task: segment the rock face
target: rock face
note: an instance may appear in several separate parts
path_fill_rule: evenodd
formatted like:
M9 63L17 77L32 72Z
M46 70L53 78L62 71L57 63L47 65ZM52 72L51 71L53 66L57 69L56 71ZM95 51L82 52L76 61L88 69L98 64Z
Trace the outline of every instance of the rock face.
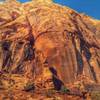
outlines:
M100 83L100 35L99 24L100 22L93 19L87 16L82 14L78 14L78 13L71 9L54 3L50 0L34 0L30 2L24 3L20 3L15 0L7 0L6 2L0 5L0 66L1 76L2 74L6 75L6 74L11 76L16 75L23 76L20 78L26 77L28 81L30 81L34 82L35 86L41 88L45 87L46 88L54 86L56 89L60 89L61 85L64 85L72 83L78 80L79 79L88 83L92 82L93 83ZM17 78L12 78L13 80L17 80Z

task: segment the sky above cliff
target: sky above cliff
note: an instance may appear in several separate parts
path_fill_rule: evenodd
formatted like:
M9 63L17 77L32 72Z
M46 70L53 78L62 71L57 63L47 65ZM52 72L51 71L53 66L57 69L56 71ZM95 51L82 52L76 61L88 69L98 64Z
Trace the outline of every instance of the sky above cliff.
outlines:
M81 13L84 13L93 17L93 18L100 19L100 0L55 0L55 2L60 3L60 4L68 6L72 8Z
M81 13L84 13L88 15L94 17L92 18L99 19L100 21L100 0L54 0L54 2L67 6L68 6L73 9ZM18 0L22 2L30 1L31 0Z

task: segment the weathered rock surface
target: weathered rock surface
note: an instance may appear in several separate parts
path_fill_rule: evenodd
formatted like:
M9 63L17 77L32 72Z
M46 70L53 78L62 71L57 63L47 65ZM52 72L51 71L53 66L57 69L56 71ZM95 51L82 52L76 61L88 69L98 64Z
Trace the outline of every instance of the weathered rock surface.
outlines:
M8 83L6 84L11 84L8 80L12 80L16 83L13 84L19 84L21 85L21 87L18 85L16 88L16 85L12 86L15 87L12 89L19 89L23 90L24 85L28 82L33 82L35 85L36 89L46 88L50 88L54 87L58 90L60 89L62 85L72 84L72 83L77 81L80 80L84 83L88 84L92 83L96 83L99 84L100 82L100 21L97 21L85 15L81 14L79 14L73 10L67 7L61 6L52 2L51 0L34 0L30 2L24 3L20 3L15 0L8 0L4 3L0 5L0 66L1 78L1 82L2 84L2 80L6 80ZM10 78L3 79L2 75L9 77ZM19 78L14 77L19 75ZM6 85L2 86L6 88ZM21 80L21 77L23 81L19 81ZM9 86L7 85L7 89Z

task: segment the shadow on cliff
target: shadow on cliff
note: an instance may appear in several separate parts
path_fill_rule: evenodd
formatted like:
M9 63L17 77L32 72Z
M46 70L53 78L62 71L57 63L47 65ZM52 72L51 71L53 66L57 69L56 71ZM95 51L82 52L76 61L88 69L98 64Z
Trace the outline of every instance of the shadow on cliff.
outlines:
M58 80L58 77L56 69L55 69L52 67L49 68L49 69L53 75L52 76L54 86L56 90L61 90L61 88L64 84L63 83L59 78Z
M87 61L90 68L91 73L92 71L92 76L94 81L97 82L96 74L92 65L90 64L91 54L89 50L89 48L84 48L84 55Z

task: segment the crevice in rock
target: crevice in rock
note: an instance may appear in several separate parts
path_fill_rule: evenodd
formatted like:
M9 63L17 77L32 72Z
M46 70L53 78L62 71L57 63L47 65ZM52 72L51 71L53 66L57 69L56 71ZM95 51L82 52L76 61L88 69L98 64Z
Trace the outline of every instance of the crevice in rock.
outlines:
M54 86L55 89L57 90L61 90L61 87L65 84L58 78L57 71L52 67L50 67L49 70L51 71L52 75L52 79Z

